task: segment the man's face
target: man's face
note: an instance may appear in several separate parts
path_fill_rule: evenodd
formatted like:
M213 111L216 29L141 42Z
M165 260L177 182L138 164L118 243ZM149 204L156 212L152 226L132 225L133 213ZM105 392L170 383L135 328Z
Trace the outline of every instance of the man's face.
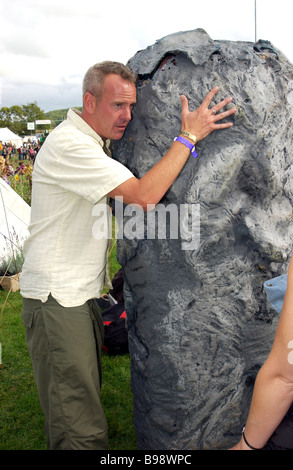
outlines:
M134 84L123 79L118 74L110 74L105 78L102 93L101 99L97 100L96 107L93 117L94 130L104 139L118 140L122 138L125 130L132 117L131 113L136 101L136 88Z

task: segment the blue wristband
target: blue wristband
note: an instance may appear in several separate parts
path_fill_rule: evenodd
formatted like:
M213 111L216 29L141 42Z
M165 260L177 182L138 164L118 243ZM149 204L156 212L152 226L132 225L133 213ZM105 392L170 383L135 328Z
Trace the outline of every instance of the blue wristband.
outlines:
M183 144L190 149L190 151L192 154L195 159L198 156L196 151L195 149L195 145L191 143L187 140L180 136L179 136L175 138L174 141L178 141Z

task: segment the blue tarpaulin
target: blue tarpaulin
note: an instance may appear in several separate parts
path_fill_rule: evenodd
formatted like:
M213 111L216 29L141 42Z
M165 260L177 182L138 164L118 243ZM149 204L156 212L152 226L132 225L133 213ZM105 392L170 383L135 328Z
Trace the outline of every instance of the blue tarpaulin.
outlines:
M285 293L287 286L287 274L285 274L269 280L264 283L264 287L267 297L268 301L275 310L279 313L281 313Z

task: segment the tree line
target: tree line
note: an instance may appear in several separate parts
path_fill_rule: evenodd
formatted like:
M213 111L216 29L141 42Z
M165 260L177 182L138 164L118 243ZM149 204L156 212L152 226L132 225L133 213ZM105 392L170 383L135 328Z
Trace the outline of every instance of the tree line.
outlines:
M50 129L52 129L66 118L68 109L62 109L46 112L42 111L35 101L26 105L16 105L9 107L4 107L0 108L0 128L7 127L13 132L20 136L28 135L30 132L27 128L27 122L34 122L37 120L51 119L51 124ZM77 109L81 110L81 107L74 107ZM43 126L41 132L45 132Z
M0 108L0 128L7 127L13 132L21 136L26 135L30 132L27 129L27 122L34 122L37 120L47 119L44 111L40 109L36 102L33 103L29 103L25 105L16 105L9 107L4 107Z

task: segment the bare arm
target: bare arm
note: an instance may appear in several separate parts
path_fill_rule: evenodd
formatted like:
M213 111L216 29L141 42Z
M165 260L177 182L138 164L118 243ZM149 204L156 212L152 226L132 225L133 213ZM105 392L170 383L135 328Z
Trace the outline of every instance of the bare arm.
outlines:
M287 287L280 319L271 353L264 365L260 370L255 383L254 391L249 414L245 428L245 436L249 444L255 448L262 448L266 443L282 420L293 401L293 302L293 257L289 266ZM250 450L243 438L240 441L232 450Z
M141 179L132 178L119 186L109 193L109 197L122 196L125 204L138 204L146 210L148 204L157 204L172 184L182 169L190 154L190 150L184 145L176 141L171 146L169 150L158 163L151 168ZM217 122L235 113L236 109L234 108L215 115L208 107L215 94L220 90L216 87L210 91L198 109L192 112L189 111L188 102L187 98L181 94L182 113L181 117L183 130L187 131L196 136L198 141L202 140L214 130L232 127L233 123L225 123L217 124ZM221 110L233 100L229 97L213 107L217 112Z

